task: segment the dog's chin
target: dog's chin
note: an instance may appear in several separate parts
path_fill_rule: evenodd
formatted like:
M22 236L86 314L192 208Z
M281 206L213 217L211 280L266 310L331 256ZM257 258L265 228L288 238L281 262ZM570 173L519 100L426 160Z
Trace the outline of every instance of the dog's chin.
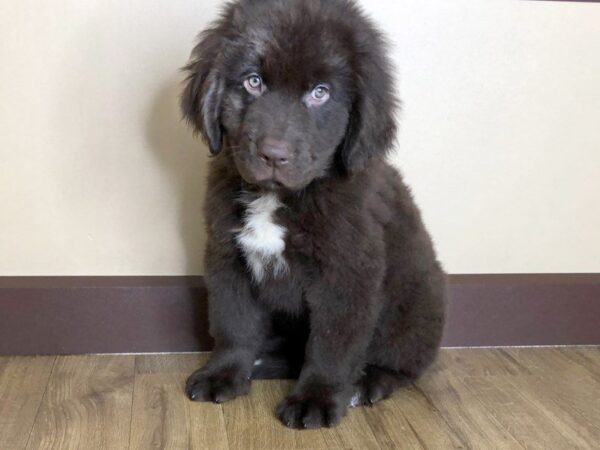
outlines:
M266 191L278 192L279 191L288 191L293 190L288 187L280 182L273 179L269 180L259 181L253 184L261 190Z
M299 183L277 175L265 178L261 178L250 175L245 177L242 173L242 177L246 183L264 191L283 192L294 192L302 189L306 185L303 183Z
M292 192L299 191L308 184L300 177L295 177L291 173L264 167L254 168L249 168L238 166L238 171L240 175L246 183L261 190L270 191L283 191Z

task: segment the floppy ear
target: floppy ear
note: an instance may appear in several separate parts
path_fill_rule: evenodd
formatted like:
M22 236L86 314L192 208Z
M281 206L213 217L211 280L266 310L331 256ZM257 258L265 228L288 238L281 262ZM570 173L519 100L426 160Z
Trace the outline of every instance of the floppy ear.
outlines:
M391 64L386 54L387 45L378 32L372 29L357 37L357 50L354 87L355 96L351 109L345 138L341 148L341 161L347 173L355 172L360 170L373 158L383 158L391 148L396 135L397 126L395 115L399 104L395 92Z
M214 65L221 47L221 37L216 29L211 29L202 34L199 42L193 50L189 62L182 70L189 72L185 82L185 86L180 99L181 110L184 117L194 128L195 132L199 132L207 143L212 154L218 154L222 147L221 105L225 84Z

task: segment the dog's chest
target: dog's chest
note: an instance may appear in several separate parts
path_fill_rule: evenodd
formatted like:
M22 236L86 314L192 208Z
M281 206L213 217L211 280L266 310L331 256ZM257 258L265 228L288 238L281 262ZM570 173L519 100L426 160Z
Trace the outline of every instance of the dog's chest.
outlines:
M274 219L275 213L282 205L275 194L268 193L246 203L242 228L236 232L235 240L245 257L248 268L255 280L260 282L269 274L276 278L287 272L288 266L283 254L285 247L286 228L276 223Z

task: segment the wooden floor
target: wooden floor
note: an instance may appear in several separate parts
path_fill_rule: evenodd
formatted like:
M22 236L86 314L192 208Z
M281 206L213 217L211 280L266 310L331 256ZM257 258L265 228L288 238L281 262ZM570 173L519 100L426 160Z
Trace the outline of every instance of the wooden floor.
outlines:
M334 429L296 432L284 428L273 416L274 407L290 388L290 382L255 382L250 396L222 405L192 403L185 399L182 389L186 376L206 359L206 355L23 357L0 357L0 449L5 450L49 448L56 449L238 449L365 449L528 448L551 449L600 448L600 347L571 348L444 350L436 364L419 383L396 394L393 398L374 407L352 409L341 425Z

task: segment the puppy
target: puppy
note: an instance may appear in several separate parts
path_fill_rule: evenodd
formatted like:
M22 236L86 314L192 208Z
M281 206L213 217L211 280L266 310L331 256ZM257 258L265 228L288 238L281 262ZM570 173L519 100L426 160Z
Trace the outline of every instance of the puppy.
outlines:
M383 37L352 0L240 0L227 4L220 18L202 34L185 69L188 75L181 99L183 115L208 144L212 156L205 207L208 237L205 280L209 293L210 331L216 342L210 361L188 378L186 392L193 401L223 402L248 393L253 378L299 378L291 394L278 405L276 414L286 427L313 428L336 425L350 406L371 405L391 395L394 390L417 379L434 359L441 339L444 320L445 277L411 194L398 173L383 160L395 139L397 105L391 68Z

